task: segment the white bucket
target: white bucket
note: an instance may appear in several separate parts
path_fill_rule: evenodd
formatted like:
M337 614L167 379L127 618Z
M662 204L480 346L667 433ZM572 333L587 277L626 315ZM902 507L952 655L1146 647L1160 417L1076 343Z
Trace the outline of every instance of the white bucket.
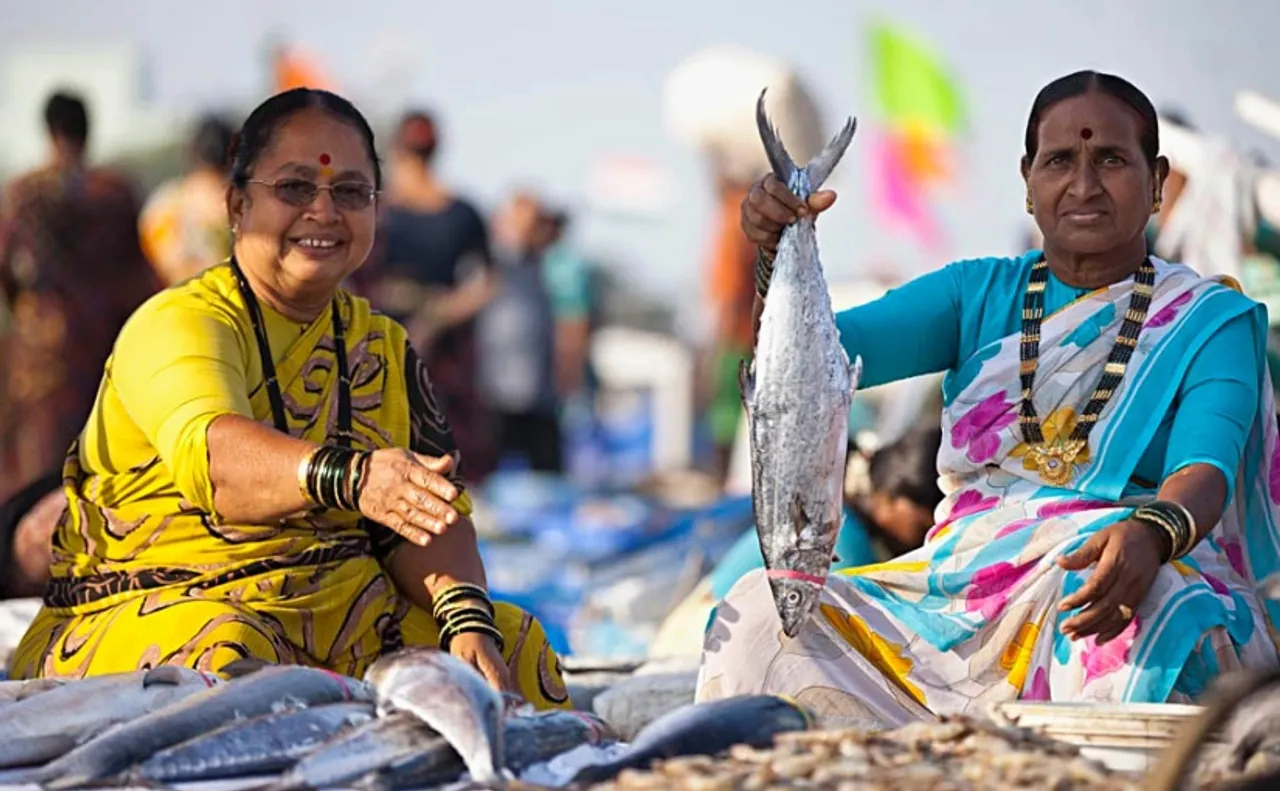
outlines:
M1204 711L1200 706L1173 704L1112 704L1009 702L992 706L991 715L998 722L1032 729L1054 739L1077 746L1084 757L1096 760L1115 771L1144 772L1155 762L1162 751L1170 744L1180 728Z

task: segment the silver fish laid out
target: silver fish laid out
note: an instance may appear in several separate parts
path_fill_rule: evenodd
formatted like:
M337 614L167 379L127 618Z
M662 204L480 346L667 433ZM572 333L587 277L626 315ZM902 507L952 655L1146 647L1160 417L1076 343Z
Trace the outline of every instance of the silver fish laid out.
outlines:
M812 714L799 704L773 695L744 695L703 703L685 705L655 720L638 734L624 754L609 762L585 767L575 775L572 785L602 782L614 778L624 769L646 769L654 760L694 755L714 756L736 745L761 748L771 746L776 735L787 732L809 730L815 722Z
M351 781L413 757L440 736L413 714L398 711L389 713L337 736L298 760L277 781L261 786L262 791L297 791L301 789L317 789L346 787Z
M481 783L499 782L510 778L504 767L504 735L502 725L505 702L502 696L472 667L449 654L433 649L408 649L380 659L372 665L365 679L375 687L379 714L400 711L412 714L445 739L460 755L474 782Z
M120 723L131 721L210 688L219 683L216 677L181 667L163 666L151 670L99 676L49 686L27 681L18 693L23 699L0 708L0 768L30 766L51 761Z
M506 769L514 774L584 744L604 745L617 741L616 736L605 722L591 714L574 711L545 711L509 717L503 723ZM434 736L421 746L411 757L368 774L353 783L353 787L367 791L406 791L410 789L435 787L458 780L465 769L462 759L443 737Z
M293 766L297 761L337 736L373 720L374 712L372 703L352 702L293 708L231 723L211 732L160 751L127 772L122 779L126 782L154 782L169 783L238 778L282 772Z
M372 702L372 691L362 682L319 669L297 666L272 666L189 696L176 703L120 725L32 773L24 782L36 782L51 790L76 788L114 777L164 749L207 733L235 720L260 716L291 706L311 706L349 701Z
M861 376L861 357L852 364L841 344L818 251L813 217L803 217L782 230L752 361L740 365L739 378L749 431L754 518L766 571L784 634L793 638L815 610L833 558L835 544L842 519L843 491L851 401ZM766 116L763 92L757 104L757 126L774 174L804 201L826 181L852 140L856 126L854 119L803 169L794 164Z

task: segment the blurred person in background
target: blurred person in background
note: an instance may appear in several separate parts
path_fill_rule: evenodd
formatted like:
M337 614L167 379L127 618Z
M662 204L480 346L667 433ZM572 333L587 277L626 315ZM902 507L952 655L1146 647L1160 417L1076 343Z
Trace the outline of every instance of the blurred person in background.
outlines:
M412 345L431 371L435 390L465 462L467 478L480 483L492 470L495 462L490 412L479 391L475 318L497 290L486 224L477 209L442 182L433 168L440 145L437 121L427 112L411 111L402 116L388 160L389 185L386 202L381 208L379 243L368 266L354 277L354 285L369 297L374 307L407 326Z
M78 95L59 90L48 98L43 114L51 151L48 163L10 183L0 199L0 296L12 316L0 344L0 504L31 482L58 468L93 405L113 339L130 313L159 287L138 240L138 203L133 189L122 176L86 162L91 120L85 103Z
M594 386L589 354L594 311L591 269L588 261L567 238L570 216L563 210L548 209L542 212L540 221L548 238L541 265L543 279L550 294L555 325L555 367L556 389L562 401L589 398Z
M175 284L227 259L231 251L231 236L225 209L228 157L233 131L227 123L217 117L205 117L198 122L188 146L189 170L185 175L165 182L155 189L142 209L139 231L143 249L165 286Z
M549 221L537 197L527 192L517 192L499 212L494 224L495 264L501 276L496 295L481 313L477 325L481 390L487 405L494 410L498 458L517 457L522 459L536 472L560 473L563 469L563 445L559 418L555 358L556 325L552 299L543 277L543 257L554 239L555 225Z
M491 600L451 428L434 400L430 374L415 353L404 328L340 286L368 258L376 232L376 203L382 182L373 131L355 106L330 92L300 89L271 96L249 114L237 138L226 205L234 239L232 258L147 300L119 331L94 408L61 469L68 506L54 533L50 577L41 608L11 657L13 677L85 677L170 664L215 672L245 656L276 664L304 664L359 678L378 656L409 646L439 647L473 667L495 687L520 693L538 708L570 706L557 660L539 623L519 608Z

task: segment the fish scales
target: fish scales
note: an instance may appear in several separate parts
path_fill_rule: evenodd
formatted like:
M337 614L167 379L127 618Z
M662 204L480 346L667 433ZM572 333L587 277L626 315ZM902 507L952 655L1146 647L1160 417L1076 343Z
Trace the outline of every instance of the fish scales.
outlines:
M190 782L202 780L228 779L284 771L305 755L339 734L373 718L373 704L356 702L294 708L229 724L211 732L158 752L140 764L126 776L131 780L148 780L158 782Z
M741 365L739 374L750 442L754 518L766 571L784 634L793 638L815 610L831 564L842 515L844 467L848 443L848 415L861 373L861 358L851 363L840 341L830 297L819 256L813 217L802 217L781 233L752 361ZM801 169L794 165L766 115L764 92L757 103L757 125L774 174L803 200L817 190L831 173L852 140L857 125L852 118L813 161Z

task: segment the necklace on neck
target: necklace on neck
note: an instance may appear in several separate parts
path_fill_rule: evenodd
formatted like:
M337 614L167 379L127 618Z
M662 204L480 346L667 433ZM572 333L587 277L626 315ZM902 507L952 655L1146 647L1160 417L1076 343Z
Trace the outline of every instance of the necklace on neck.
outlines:
M1122 381L1147 315L1154 290L1155 269L1148 255L1134 274L1128 309L1100 379L1090 400L1077 418L1073 429L1068 436L1056 436L1053 443L1046 442L1032 399L1033 388L1038 365L1041 323L1044 315L1044 295L1049 275L1049 265L1043 255L1032 267L1023 303L1020 355L1021 408L1019 422L1028 451L1028 457L1035 465L1042 480L1053 486L1063 486L1071 480L1077 461L1087 453L1089 436L1101 413Z
M238 288L249 312L260 356L265 388L268 394L275 428L284 433L289 434L287 417L282 392L279 385L264 321L259 303L234 256L229 260ZM343 447L349 447L350 443L352 418L350 380L347 363L345 338L336 294L331 302L331 319L335 345L336 366L339 379L337 391L337 443Z

